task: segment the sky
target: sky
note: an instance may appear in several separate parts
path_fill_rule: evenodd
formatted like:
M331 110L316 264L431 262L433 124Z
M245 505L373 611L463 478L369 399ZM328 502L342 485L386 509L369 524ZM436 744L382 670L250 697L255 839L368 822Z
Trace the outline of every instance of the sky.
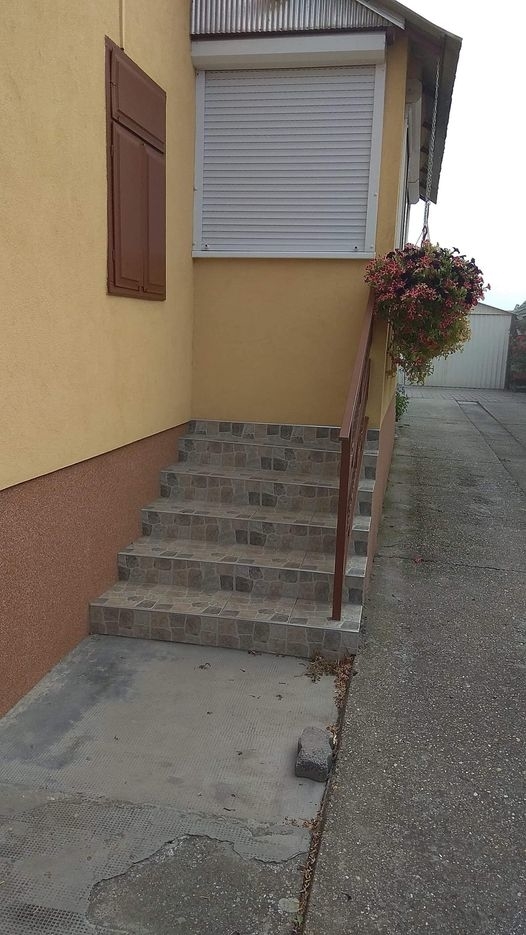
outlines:
M434 23L463 38L444 155L437 205L431 205L429 225L431 240L447 247L457 247L470 258L474 257L491 288L483 301L501 308L510 309L526 299L526 59L524 48L526 29L526 0L404 0L405 4ZM415 242L422 228L423 207L421 203L411 209L409 240Z

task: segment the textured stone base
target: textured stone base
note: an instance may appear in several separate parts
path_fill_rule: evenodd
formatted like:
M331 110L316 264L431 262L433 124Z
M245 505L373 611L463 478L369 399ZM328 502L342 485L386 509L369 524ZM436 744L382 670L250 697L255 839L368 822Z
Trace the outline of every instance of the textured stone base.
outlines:
M182 427L164 432L75 465L0 492L0 546L1 564L0 619L2 642L0 658L0 714L6 711L73 647L88 634L88 603L115 580L117 551L140 533L140 508L158 493L159 470L174 458Z

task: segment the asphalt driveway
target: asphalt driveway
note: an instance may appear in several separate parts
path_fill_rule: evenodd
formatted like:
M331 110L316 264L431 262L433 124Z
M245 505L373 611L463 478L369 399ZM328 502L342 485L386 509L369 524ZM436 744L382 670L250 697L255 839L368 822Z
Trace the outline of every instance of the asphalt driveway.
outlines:
M526 932L526 855L524 717L526 706L526 394L413 389L409 409L400 426L366 614L366 635L351 688L340 753L307 918L306 935L521 935Z

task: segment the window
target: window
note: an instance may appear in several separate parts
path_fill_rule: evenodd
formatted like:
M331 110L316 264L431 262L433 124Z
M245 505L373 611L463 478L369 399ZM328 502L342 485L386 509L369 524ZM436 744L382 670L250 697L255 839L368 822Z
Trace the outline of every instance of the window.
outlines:
M383 112L384 65L203 71L197 76L197 134L194 256L370 256L374 253Z
M114 43L106 39L106 90L108 186L108 293L152 300L166 299L166 186L165 177L166 93L124 54Z

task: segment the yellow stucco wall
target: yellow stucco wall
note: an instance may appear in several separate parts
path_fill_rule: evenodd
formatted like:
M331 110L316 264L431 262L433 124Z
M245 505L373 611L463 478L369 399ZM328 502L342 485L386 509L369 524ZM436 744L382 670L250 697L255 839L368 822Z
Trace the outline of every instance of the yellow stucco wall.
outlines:
M192 415L198 418L339 424L349 383L355 347L369 292L363 280L366 261L310 259L204 259L195 260L195 301ZM381 254L394 246L403 134L407 64L407 43L403 38L387 51L386 97L376 250ZM380 425L393 393L392 381L385 378L386 330L381 324L375 328L369 413L372 425Z
M179 424L190 417L193 287L191 254L194 145L194 79L188 39L189 0L23 0L3 0L0 39L0 85L3 91L0 112L0 228L3 234L0 255L0 439L0 487L5 487L93 456ZM167 301L160 303L106 296L106 191L104 35L120 44L123 29L125 51L167 91Z
M194 79L188 39L189 0L90 0L89 4L70 0L4 0L0 36L1 146L0 363L2 402L0 409L0 489L64 467L182 423L191 417L339 423L367 294L363 279L365 262L357 260L203 260L191 261L194 148ZM106 295L106 181L104 59L104 35L123 46L132 59L167 90L167 301L160 304ZM406 46L403 40L389 50L377 245L381 253L393 246L405 93ZM392 397L392 381L385 380L385 330L376 328L370 410L372 424L378 424ZM195 288L192 379L192 333Z
M403 177L401 170L404 148L405 106L408 63L408 40L400 39L390 50L388 58L388 77L386 92L382 162L382 170L380 182L378 223L377 232L377 254L382 255L398 245L397 217L400 185ZM372 376L368 410L371 423L379 428L391 404L396 387L396 377L392 370L391 361L387 354L388 342L388 329L385 323L378 322L375 327L372 355Z

